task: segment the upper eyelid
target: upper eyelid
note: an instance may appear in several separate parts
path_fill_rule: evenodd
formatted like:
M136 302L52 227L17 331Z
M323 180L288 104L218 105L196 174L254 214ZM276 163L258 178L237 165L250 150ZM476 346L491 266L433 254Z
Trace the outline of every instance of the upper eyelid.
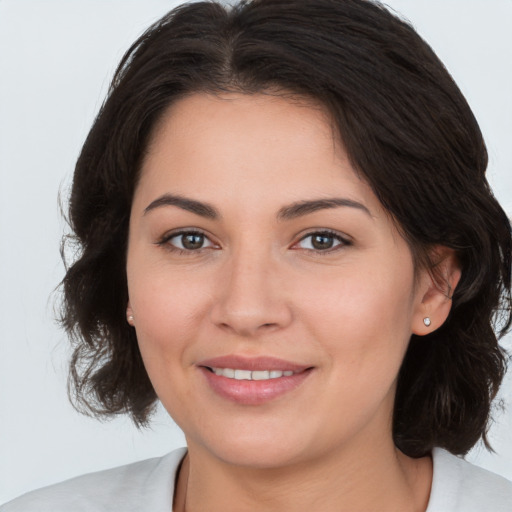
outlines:
M306 233L301 235L298 241L301 241L310 236L317 234L325 234L333 236L335 238L337 238L346 243L352 243L352 238L345 234L338 231L326 228L317 228Z
M186 234L197 234L202 235L209 239L213 243L212 237L206 232L204 230L197 228L177 228L177 229L166 232L159 238L158 242L167 241L175 237Z

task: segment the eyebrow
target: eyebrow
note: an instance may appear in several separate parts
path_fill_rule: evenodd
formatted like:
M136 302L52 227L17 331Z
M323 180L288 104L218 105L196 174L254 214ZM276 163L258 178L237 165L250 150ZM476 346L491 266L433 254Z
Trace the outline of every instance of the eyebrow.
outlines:
M165 206L176 206L182 209L208 219L215 220L221 218L220 214L216 208L206 203L183 197L179 195L165 194L150 203L144 210L144 215L157 208Z
M310 200L305 200L296 202L282 208L278 211L277 218L283 221L290 220L316 212L320 210L342 207L348 207L357 209L372 217L372 214L366 206L354 200L346 198L326 198L328 199ZM168 206L176 206L182 209L211 220L217 220L221 218L219 211L212 205L178 195L169 194L165 194L150 203L144 210L144 215L157 208Z
M345 198L327 198L327 199L299 201L280 209L277 216L279 220L290 220L302 216L310 214L323 209L331 209L341 207L348 207L357 209L362 211L371 217L372 215L368 208L363 204L351 199Z

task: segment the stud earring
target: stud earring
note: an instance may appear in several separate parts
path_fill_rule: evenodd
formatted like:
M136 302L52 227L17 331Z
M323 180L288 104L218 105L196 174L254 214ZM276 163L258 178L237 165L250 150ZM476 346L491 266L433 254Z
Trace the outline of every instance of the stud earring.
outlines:
M429 327L431 324L431 319L429 317L425 317L423 320L424 325L427 327Z
M127 320L130 325L133 325L134 321L134 319L133 314L132 316L131 314L127 316Z

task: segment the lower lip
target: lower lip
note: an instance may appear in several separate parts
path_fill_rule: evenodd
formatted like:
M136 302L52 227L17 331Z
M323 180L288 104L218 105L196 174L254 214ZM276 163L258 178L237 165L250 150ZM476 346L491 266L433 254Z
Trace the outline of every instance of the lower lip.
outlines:
M263 380L237 380L217 375L204 367L200 367L201 371L206 378L211 389L220 396L236 403L248 405L257 405L266 403L294 390L311 374L312 368L289 376L285 376L273 379Z

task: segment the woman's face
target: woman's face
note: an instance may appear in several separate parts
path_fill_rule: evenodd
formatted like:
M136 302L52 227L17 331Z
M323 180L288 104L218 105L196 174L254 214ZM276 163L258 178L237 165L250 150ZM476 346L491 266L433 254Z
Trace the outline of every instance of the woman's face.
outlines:
M268 95L226 95L218 97L198 93L174 104L161 122L148 149L132 206L127 263L129 305L146 368L159 398L186 435L190 448L231 463L257 467L274 467L354 448L373 450L390 441L395 382L411 333L423 330L425 277L422 273L416 286L411 252L368 185L357 177L341 145L335 142L330 119L320 107Z

